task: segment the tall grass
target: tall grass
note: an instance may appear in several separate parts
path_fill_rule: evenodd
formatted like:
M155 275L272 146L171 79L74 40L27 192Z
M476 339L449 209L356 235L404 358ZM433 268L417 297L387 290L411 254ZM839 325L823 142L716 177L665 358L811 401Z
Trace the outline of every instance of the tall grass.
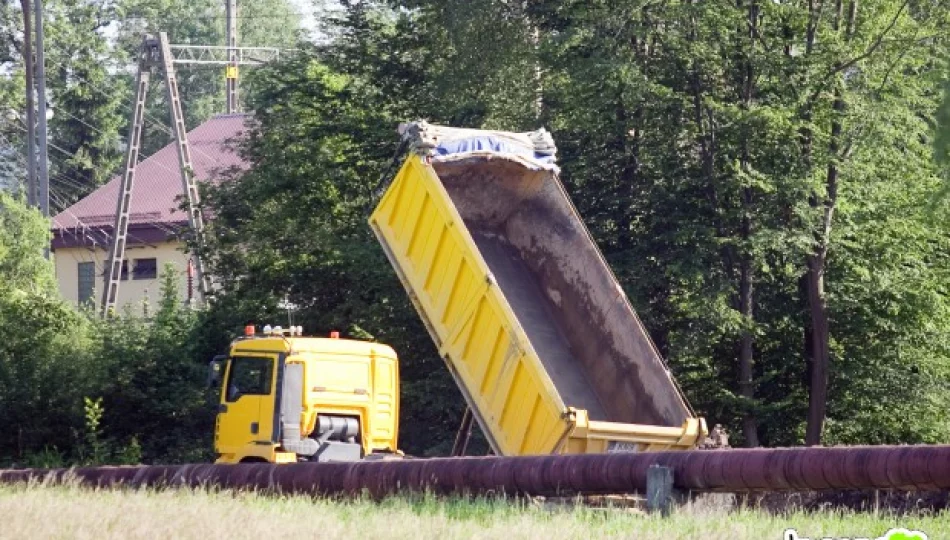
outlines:
M875 538L894 526L925 531L931 539L950 538L950 520L947 514L920 515L896 517L885 514L832 512L774 515L752 510L727 511L716 507L683 506L667 519L626 509L600 509L575 505L545 506L526 501L422 497L388 499L380 502L302 497L280 497L222 491L190 490L90 490L67 486L0 486L0 538L61 538L66 539L135 538L235 539L250 538L387 539L539 539L584 538L782 539L785 528L796 528L799 535L814 538L867 536Z

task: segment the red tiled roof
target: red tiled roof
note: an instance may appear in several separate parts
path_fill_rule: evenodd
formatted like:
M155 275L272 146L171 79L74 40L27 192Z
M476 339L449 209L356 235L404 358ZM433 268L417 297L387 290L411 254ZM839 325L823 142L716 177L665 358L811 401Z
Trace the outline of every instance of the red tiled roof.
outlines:
M176 200L183 192L176 147L172 142L139 163L136 170L130 212L130 228L153 225L169 225L187 222L187 215L179 210ZM196 177L200 181L213 180L224 171L234 168L245 168L246 164L235 151L235 142L244 136L245 123L249 116L245 114L218 115L203 123L187 134ZM114 223L119 185L122 175L118 175L90 194L54 217L53 222L54 236L61 236L69 229L107 228L110 232Z

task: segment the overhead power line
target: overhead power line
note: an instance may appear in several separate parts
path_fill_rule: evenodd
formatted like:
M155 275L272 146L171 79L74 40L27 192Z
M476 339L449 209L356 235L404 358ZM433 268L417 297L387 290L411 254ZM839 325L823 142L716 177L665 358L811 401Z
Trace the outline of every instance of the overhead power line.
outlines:
M173 130L165 123L147 111L144 111L144 118L154 126L170 136L174 136ZM95 83L78 75L74 74L72 75L82 84L86 85L101 95L110 98L114 97L114 92L108 92ZM200 148L196 147L193 151L220 165L224 165L218 158L205 152ZM126 112L131 113L133 109L133 104L131 98L120 99L119 104ZM66 66L60 62L51 61L58 66L65 68ZM159 164L164 169L175 174L179 173ZM101 133L97 128L93 128Z
M118 204L109 251L109 260L104 276L102 308L103 316L108 316L116 304L120 278L120 267L124 259L135 173L140 155L142 135L145 126L150 123L171 134L178 157L180 174L188 204L189 224L200 246L203 242L204 219L199 200L199 193L182 109L174 63L188 63L226 65L227 113L237 113L238 66L244 64L256 65L276 58L282 49L270 48L241 49L237 47L237 0L226 0L226 46L170 45L166 32L160 32L157 36L145 35L137 57L137 70L135 86L135 98L130 104L120 97L117 103L131 113L131 123L128 135L125 170L121 177L117 196ZM146 108L150 79L153 71L157 71L164 79L171 120L170 127L153 117ZM204 268L199 249L193 259L196 276L199 280L202 299L210 290L210 279ZM102 95L112 98L112 94L80 75L73 73L75 78ZM217 157L195 148L195 152L208 158L214 163L224 165ZM171 173L175 172L156 160L155 165ZM102 131L80 120L85 125L97 131ZM60 67L69 68L57 62Z

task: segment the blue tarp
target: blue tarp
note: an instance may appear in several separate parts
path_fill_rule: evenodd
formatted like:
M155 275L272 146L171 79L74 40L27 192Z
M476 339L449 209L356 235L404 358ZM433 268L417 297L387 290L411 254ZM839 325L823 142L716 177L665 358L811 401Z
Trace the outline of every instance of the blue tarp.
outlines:
M516 144L511 141L503 140L491 135L483 135L448 141L439 144L435 149L436 154L443 156L480 151L490 151L499 153L514 154L530 158L545 164L555 164L555 156L536 153L532 147Z

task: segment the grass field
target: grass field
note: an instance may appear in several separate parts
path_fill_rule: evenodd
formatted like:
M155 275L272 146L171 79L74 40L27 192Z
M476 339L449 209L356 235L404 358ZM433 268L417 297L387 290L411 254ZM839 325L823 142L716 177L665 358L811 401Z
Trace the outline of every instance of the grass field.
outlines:
M785 528L796 528L799 537L879 537L895 526L925 531L931 539L950 538L950 514L895 517L870 513L794 513L782 516L747 510L729 512L721 507L682 506L668 519L627 510L578 507L543 508L530 503L480 500L394 499L378 503L367 501L336 501L303 497L271 497L246 493L195 491L93 491L72 487L0 486L0 538L86 539L115 538L165 539L170 538L218 539L227 540L243 538L393 539L496 538L508 540L573 538L716 539L782 539Z

